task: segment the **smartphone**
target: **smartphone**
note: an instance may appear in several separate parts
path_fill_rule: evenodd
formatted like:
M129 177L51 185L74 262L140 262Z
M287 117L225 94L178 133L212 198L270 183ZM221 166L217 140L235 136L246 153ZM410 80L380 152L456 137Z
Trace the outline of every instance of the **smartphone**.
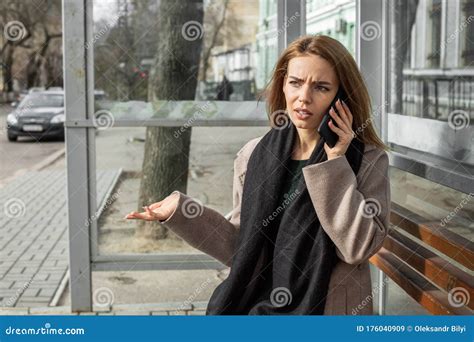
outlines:
M338 139L338 135L333 131L331 129L328 124L331 119L329 112L332 106L339 116L337 109L335 105L337 100L340 99L346 103L348 103L347 99L347 95L341 86L339 89L327 110L318 128L318 132L328 145L331 149L337 143ZM337 123L333 120L332 121L337 128Z

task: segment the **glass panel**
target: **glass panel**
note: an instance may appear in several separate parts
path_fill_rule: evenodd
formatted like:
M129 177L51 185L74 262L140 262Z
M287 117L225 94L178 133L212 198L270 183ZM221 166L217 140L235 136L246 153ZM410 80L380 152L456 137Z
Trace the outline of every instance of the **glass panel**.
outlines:
M474 242L474 199L472 194L468 195L422 178L401 170L392 167L390 170L391 190L392 188L391 198L393 202L425 218L427 222L432 222L437 223L450 230Z
M1 125L3 130L1 139L2 161L0 165L0 204L2 211L0 218L0 277L2 286L0 286L0 307L46 307L52 302L58 287L68 272L68 237L66 177L66 171L64 153L64 129L63 120L57 120L64 117L63 96L51 91L28 94L18 107L14 108L9 104L0 104Z
M61 1L36 1L0 1L0 12L2 32L0 39L0 123L1 130L0 145L2 159L0 165L0 308L13 307L16 315L26 315L30 308L51 306L65 278L69 273L68 242L68 204L64 146L64 97L62 89L63 81L62 14Z
M95 307L104 308L113 306L116 315L130 315L132 311L139 315L171 315L175 314L184 315L203 315L213 291L220 284L223 271L213 270L171 270L150 272L146 271L131 271L124 272L111 271L103 272L92 272L92 300ZM70 290L68 286L57 306L70 306Z
M323 34L328 35L338 40L355 56L355 32L354 28L356 19L355 17L356 1L352 0L339 0L335 1L329 0L308 0L306 3L306 20L306 32L309 34Z
M401 114L438 120L446 122L449 118L449 114L455 110L467 111L466 116L472 115L473 100L472 95L473 81L471 76L466 75L460 70L454 70L448 74L440 70L440 60L441 46L445 49L446 59L445 64L452 68L457 68L453 51L456 47L455 40L459 38L460 29L465 23L461 22L462 18L456 16L456 9L459 4L454 1L448 2L444 13L441 8L441 1L421 2L412 0L400 5L393 5L392 10L397 13L392 16L391 29L397 33L391 41L391 45L401 47L390 51L396 51L396 55L391 55L391 79L392 94L391 112ZM446 41L441 42L442 33L440 21L445 16L448 24L443 35L447 37ZM458 54L462 52L458 46Z
M94 122L98 129L96 138L97 190L97 202L102 209L93 220L99 217L97 238L94 248L102 254L182 252L199 252L161 229L139 226L138 221L123 220L127 213L138 210L141 185L145 176L143 170L146 140L153 128L130 128L112 127L116 123L146 126L148 120L157 119L162 125L173 126L175 139L179 139L193 125L208 125L221 126L241 120L251 120L256 125L268 125L264 102L256 102L260 90L265 86L276 59L276 38L267 39L276 29L274 24L264 22L263 18L276 18L276 1L226 0L204 0L202 8L185 7L179 10L189 19L177 31L167 27L165 18L183 3L152 0L137 1L121 0L93 0L94 38L85 48L94 48L95 95ZM193 129L189 155L176 148L168 148L175 157L190 160L186 194L224 215L232 209L232 191L233 161L236 153L247 141L269 128L239 128ZM166 171L162 165L156 165L153 170L147 169L147 175ZM174 159L167 168L172 168L177 163ZM179 186L170 184L169 189L174 190ZM195 41L202 38L201 46Z
M431 313L427 311L427 310L411 297L400 287L394 282L390 279L387 280L387 289L388 293L387 297L385 315L430 315Z
M161 19L179 3L170 4L156 0L133 1L121 0L93 0L94 33L92 39L85 47L94 49L95 94L96 120L99 124L121 120L146 120L152 118L182 119L182 123L205 106L201 120L266 119L263 109L257 107L255 101L277 56L266 49L269 44L261 34L262 16L263 11L276 17L276 1L261 2L246 0L205 0L202 9L186 7L186 15L194 20L186 21L177 32L162 29L167 22ZM173 102L185 99L192 102L178 105ZM177 56L177 46L187 53ZM172 36L163 37L164 32L173 32Z
M256 88L257 86L258 91L263 90L270 78L272 70L276 62L278 54L278 42L277 19L277 0L260 0L261 6L263 6L264 10L260 11L257 38Z
M446 6L442 6L442 1L434 0L426 2L411 0L410 1L391 3L390 29L397 34L392 34L389 43L391 47L389 82L390 88L390 99L387 103L389 115L388 122L388 143L394 151L426 163L472 177L474 170L474 153L471 147L474 136L474 113L472 109L474 105L474 79L456 64L456 56L461 54L460 48L456 42L460 37L461 27L464 27L457 10L460 5L459 1L446 1ZM441 67L441 63L450 67L449 73ZM441 37L447 37L443 42Z
M103 210L98 215L98 247L101 254L160 253L201 253L171 234L158 235L158 231L153 232L148 229L160 229L157 225L153 228L140 226L137 220L125 220L124 216L130 212L138 210L144 151L144 143L146 128L111 128L99 131L96 137L96 160L98 173L97 182L97 201L103 203ZM233 162L237 151L252 138L264 135L269 129L265 127L254 128L228 127L194 127L192 131L189 159L189 169L187 181L187 195L201 202L203 206L211 208L224 215L232 211ZM170 188L175 189L173 183Z
M427 315L431 314L427 310L411 297L393 281L388 277L386 277L385 288L387 294L386 298L385 313L387 315ZM365 299L365 302L372 302L374 314L380 314L378 309L379 305L379 296L382 289L378 281L378 268L373 265L370 265L371 278L372 282L372 292L370 296Z
M96 102L95 125L100 129L109 127L121 122L125 125L130 124L138 120L146 125L147 120L156 120L160 122L170 122L176 126L187 124L196 126L199 125L225 125L225 122L236 122L250 120L256 125L266 125L268 121L265 110L265 103L253 101L166 101L156 100L152 102L154 103L141 101L130 101L124 102L103 100L105 101Z

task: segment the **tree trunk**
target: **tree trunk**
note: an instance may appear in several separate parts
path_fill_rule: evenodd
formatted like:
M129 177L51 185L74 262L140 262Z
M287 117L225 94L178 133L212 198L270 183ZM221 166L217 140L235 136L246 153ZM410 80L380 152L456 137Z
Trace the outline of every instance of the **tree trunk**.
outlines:
M3 69L3 81L4 83L3 88L5 93L8 93L13 91L13 76L12 72L13 64L13 58L14 48L11 43L6 45L3 51L3 61L2 65Z
M195 98L202 42L203 5L201 0L185 1L162 0L160 4L158 30L158 47L149 81L149 100L156 107L159 100L194 100ZM145 149L143 165L143 176L141 181L138 210L143 211L142 207L161 200L175 190L186 193L189 162L189 156L191 128L176 134L181 127L148 127L146 133ZM136 232L137 236L159 239L167 237L168 233L166 228L156 222L138 221L138 226ZM191 21L198 22L197 25L189 22Z

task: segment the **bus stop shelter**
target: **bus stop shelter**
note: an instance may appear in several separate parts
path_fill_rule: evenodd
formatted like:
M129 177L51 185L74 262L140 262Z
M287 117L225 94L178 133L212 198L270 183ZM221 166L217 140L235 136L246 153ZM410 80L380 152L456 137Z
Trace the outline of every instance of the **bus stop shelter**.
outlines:
M98 250L98 225L96 220L89 220L94 214L96 206L96 131L98 127L94 113L94 48L87 48L94 39L93 24L93 0L63 0L63 10L66 129L67 176L71 309L75 312L92 311L92 271L162 270L217 269L225 267L209 256L202 254L157 254L137 255L133 254L103 255ZM387 143L411 137L393 134L413 125L421 128L430 122L417 122L390 112L389 100L390 64L390 44L391 34L389 20L392 8L389 0L357 0L356 4L355 47L356 60L367 82L373 105L379 112L372 118L381 138ZM194 120L192 126L235 127L269 126L264 104L256 101L213 101L207 117ZM448 162L444 167L415 155L409 155L396 151L390 151L390 166L466 193L473 193L472 173L453 172ZM150 105L142 110L125 113L113 112L113 127L181 126L190 123L183 113L198 110L206 105L206 101L171 101L167 111L157 114ZM306 33L306 1L277 0L276 26L283 29L277 40L279 53L296 38ZM375 283L378 288L378 313L383 315L386 297L384 272L379 270ZM446 128L441 128L448 139L450 134ZM429 139L429 129L422 133Z

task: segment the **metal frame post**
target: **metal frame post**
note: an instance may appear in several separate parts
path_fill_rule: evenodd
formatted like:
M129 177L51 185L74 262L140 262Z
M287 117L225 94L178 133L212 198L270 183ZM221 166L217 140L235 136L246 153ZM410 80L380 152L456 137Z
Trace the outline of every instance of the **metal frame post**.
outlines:
M283 34L278 34L278 52L279 54L293 41L300 36L306 34L306 0L278 0L277 7L277 31L283 31Z
M389 36L388 4L387 0L357 0L356 7L356 59L360 69L366 81L371 97L373 108L377 108L378 116L371 116L375 127L385 143L388 141L388 110L387 106L389 97L388 77L389 65ZM378 297L378 312L380 316L385 313L387 293L386 280L386 276L382 271L378 269L377 286L379 288Z
M71 294L71 309L75 312L92 310L92 288L90 258L90 234L88 220L91 215L89 200L91 172L87 151L88 141L88 128L82 127L66 127L65 137L67 176L69 248L70 288ZM85 44L86 40L87 20L87 3L83 0L63 0L63 36L64 58L65 110L66 118L70 120L87 120L87 62Z

